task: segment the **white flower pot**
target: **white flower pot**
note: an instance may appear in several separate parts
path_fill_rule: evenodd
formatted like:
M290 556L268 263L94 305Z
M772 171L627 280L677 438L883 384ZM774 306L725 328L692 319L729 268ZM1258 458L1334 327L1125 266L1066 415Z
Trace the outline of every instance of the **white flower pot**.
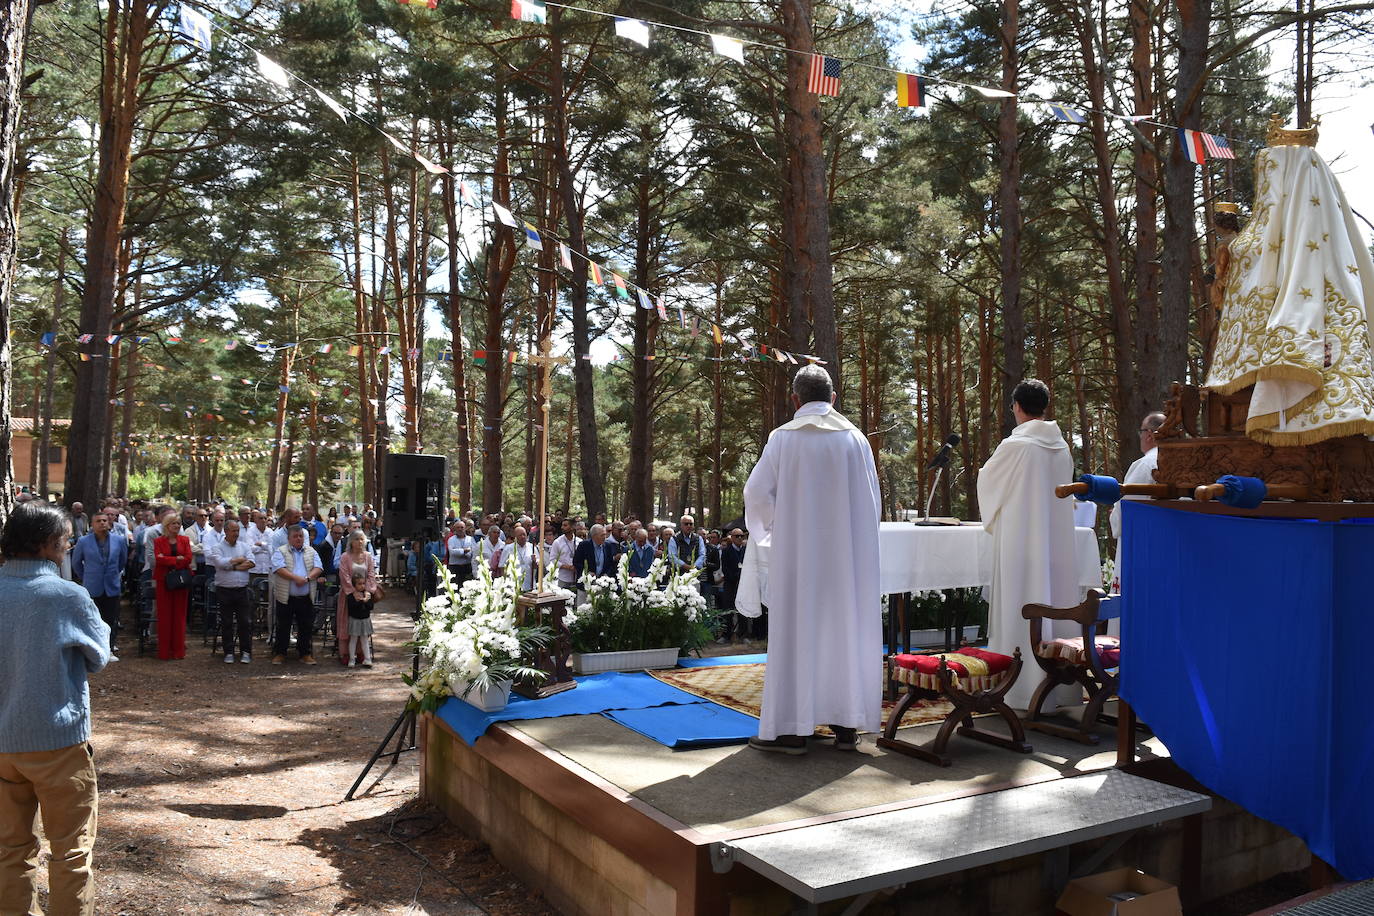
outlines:
M669 668L676 667L679 651L677 647L667 648L589 653L573 653L571 657L574 670L577 674L594 674L609 671L632 671L647 668Z
M484 712L495 712L504 709L508 703L513 682L508 680L499 682L488 688L484 689L478 686L474 686L464 696L461 691L457 691L459 699Z

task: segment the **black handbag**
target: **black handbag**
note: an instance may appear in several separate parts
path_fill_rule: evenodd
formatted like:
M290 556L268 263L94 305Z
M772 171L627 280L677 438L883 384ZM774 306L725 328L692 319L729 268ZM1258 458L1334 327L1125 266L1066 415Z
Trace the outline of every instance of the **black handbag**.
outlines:
M166 573L164 580L164 588L171 590L183 590L190 588L192 581L190 569L173 568ZM169 541L172 556L177 556L177 539L172 537Z

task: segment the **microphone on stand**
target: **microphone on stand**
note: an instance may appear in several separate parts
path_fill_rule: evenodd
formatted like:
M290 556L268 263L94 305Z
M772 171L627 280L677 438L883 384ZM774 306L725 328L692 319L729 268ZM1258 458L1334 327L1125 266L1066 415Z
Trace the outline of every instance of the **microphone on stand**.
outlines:
M948 465L949 460L952 448L960 443L961 439L960 434L954 433L949 436L932 458L926 469L930 470L944 467Z
M958 433L950 435L941 446L927 466L927 470L935 469L936 473L931 483L925 506L923 520L913 523L919 526L937 526L951 523L930 520L930 509L942 471L948 465L953 448L962 440Z

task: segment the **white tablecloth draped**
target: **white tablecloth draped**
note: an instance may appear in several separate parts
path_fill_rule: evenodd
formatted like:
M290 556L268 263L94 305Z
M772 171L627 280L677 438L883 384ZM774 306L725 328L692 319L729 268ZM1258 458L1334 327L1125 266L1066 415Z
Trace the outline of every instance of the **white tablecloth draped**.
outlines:
M989 585L991 580L992 540L979 523L966 523L960 526L916 526L908 522L886 522L881 524L879 535L881 592L887 594ZM751 539L746 550L736 608L747 614L757 614L767 579L767 556L769 548ZM1101 564L1096 535L1092 528L1075 528L1075 542L1081 587L1102 587ZM824 554L817 554L817 562L824 562Z

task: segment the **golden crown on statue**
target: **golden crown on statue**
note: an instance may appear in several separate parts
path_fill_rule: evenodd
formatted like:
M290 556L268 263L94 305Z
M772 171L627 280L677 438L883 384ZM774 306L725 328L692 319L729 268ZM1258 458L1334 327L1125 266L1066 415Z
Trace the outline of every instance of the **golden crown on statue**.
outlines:
M1313 147L1317 146L1320 118L1314 118L1312 126L1307 128L1289 129L1284 127L1284 118L1278 114L1271 117L1266 137L1266 145L1270 147L1283 146L1302 146Z

